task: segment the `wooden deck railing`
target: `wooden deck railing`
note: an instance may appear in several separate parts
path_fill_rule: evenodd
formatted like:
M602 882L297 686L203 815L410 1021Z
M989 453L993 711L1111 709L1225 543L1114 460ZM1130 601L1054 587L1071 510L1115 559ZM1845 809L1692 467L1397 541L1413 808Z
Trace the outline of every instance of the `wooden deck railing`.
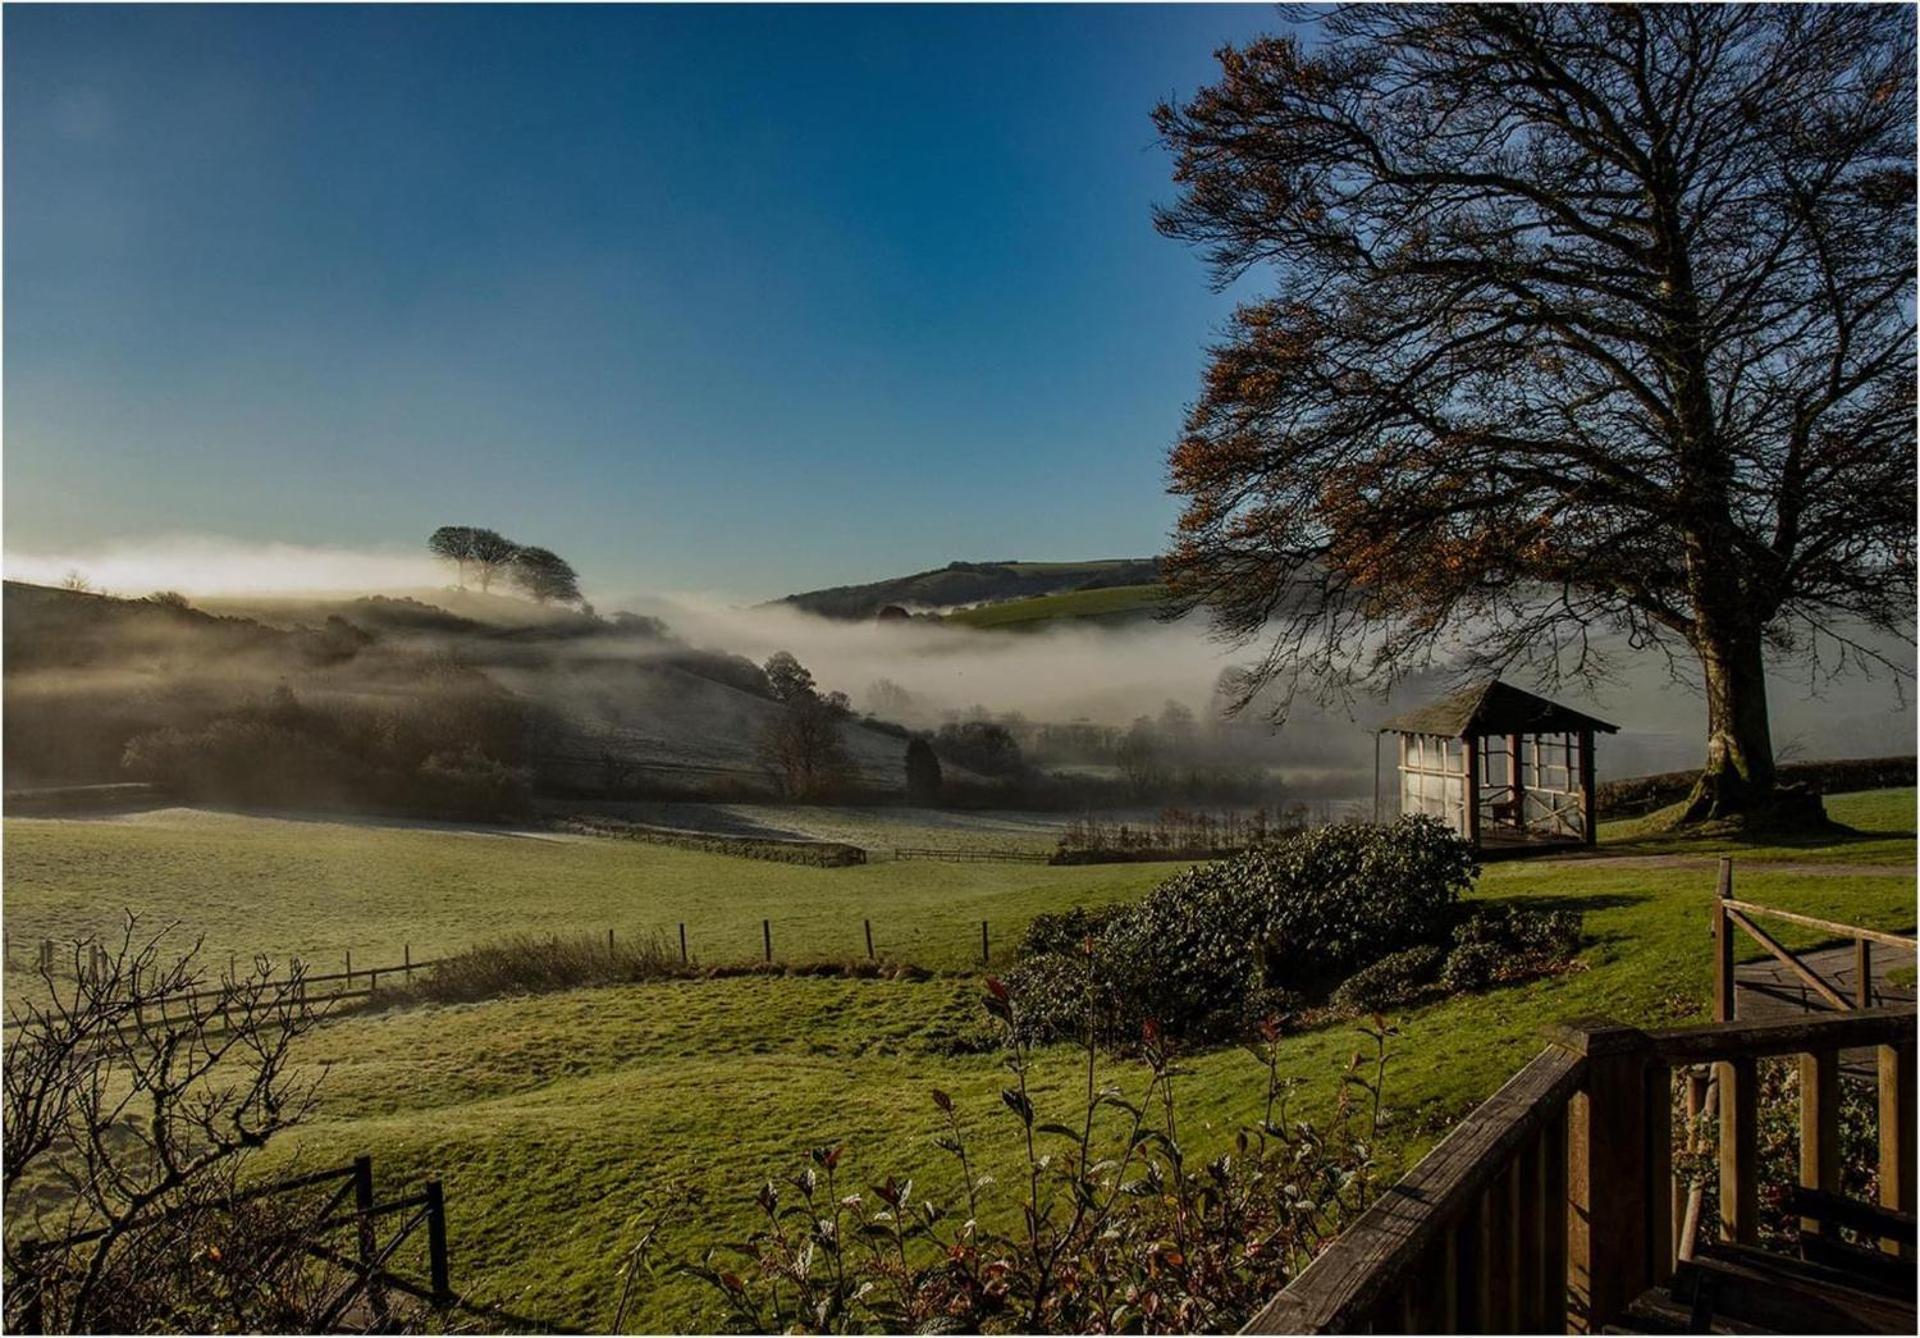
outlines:
M1348 1228L1252 1321L1248 1333L1597 1331L1620 1317L1640 1293L1669 1279L1679 1255L1687 1189L1673 1171L1673 1078L1676 1070L1711 1062L1719 1072L1719 1167L1721 1231L1728 1240L1750 1242L1758 1232L1756 1061L1770 1057L1803 1057L1801 1185L1834 1196L1838 1186L1838 1056L1845 1050L1871 1046L1878 1054L1881 1207L1911 1215L1914 1205L1914 1009L1903 1007L1821 1014L1785 1022L1736 1022L1649 1032L1600 1020L1558 1027L1547 1047Z

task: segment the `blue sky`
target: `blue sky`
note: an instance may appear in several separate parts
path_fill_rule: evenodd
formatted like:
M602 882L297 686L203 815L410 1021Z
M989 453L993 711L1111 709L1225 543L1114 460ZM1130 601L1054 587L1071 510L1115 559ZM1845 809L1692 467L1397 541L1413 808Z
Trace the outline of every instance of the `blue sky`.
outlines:
M595 589L709 589L756 597L974 558L1119 556L1157 551L1176 509L1163 490L1164 458L1228 300L1210 293L1199 258L1152 232L1149 209L1173 191L1148 115L1157 98L1189 93L1210 77L1215 47L1281 26L1270 7L890 8L12 7L5 11L5 522L9 555L184 534L357 547L412 545L439 523L482 523L572 556Z

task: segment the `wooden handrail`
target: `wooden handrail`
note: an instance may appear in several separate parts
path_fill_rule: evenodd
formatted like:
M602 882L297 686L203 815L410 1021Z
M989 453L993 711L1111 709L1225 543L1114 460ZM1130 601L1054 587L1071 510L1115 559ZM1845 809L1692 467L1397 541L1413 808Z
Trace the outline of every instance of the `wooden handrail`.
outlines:
M1557 1047L1542 1052L1456 1127L1422 1161L1361 1215L1242 1331L1260 1334L1345 1332L1366 1325L1382 1307L1396 1304L1427 1252L1440 1241L1441 1233L1468 1213L1525 1142L1558 1116L1581 1083L1587 1066L1582 1058Z
M1862 939L1910 951L1920 950L1920 941L1914 937L1835 922L1816 917L1732 898L1724 898L1721 903L1728 909L1780 919L1804 926L1819 929L1850 939Z
M1707 1062L1797 1054L1829 1048L1846 1049L1886 1045L1913 1045L1916 1037L1916 1010L1910 1005L1818 1014L1782 1021L1743 1021L1659 1030L1647 1033L1655 1059L1670 1067Z
M1745 914L1731 907L1725 907L1726 915L1777 960L1787 967L1806 985L1836 1009L1844 1011L1853 1008L1853 1003L1842 996L1802 962L1791 952Z

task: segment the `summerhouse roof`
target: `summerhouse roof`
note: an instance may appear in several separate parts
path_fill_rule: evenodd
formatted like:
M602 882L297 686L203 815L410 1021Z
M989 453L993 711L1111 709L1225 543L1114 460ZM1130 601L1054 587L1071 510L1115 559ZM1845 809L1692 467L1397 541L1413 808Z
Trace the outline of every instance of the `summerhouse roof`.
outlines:
M1609 733L1617 732L1617 726L1495 679L1463 688L1439 700L1396 715L1378 726L1382 732L1462 737L1466 736L1576 732L1588 729Z

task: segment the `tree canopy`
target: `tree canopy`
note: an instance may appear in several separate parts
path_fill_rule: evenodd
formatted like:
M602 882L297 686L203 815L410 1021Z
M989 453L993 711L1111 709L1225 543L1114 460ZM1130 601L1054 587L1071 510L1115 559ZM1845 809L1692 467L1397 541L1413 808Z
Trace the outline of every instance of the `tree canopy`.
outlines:
M1868 632L1911 636L1914 599L1914 44L1910 13L1886 6L1403 6L1339 8L1312 49L1287 36L1222 51L1220 81L1155 117L1175 157L1179 198L1157 216L1163 233L1202 248L1222 286L1258 270L1272 290L1237 309L1170 460L1173 489L1187 499L1166 564L1177 613L1205 604L1226 636L1266 642L1246 695L1272 686L1281 711L1303 685L1324 699L1386 684L1448 652L1475 670L1528 664L1539 679L1605 671L1595 632L1698 666L1708 703L1707 766L1693 814L1734 814L1770 802L1774 776L1762 651L1799 651L1825 667L1876 660Z
M543 604L554 600L570 603L582 601L577 574L570 564L548 549L520 544L491 529L471 526L444 526L434 531L427 542L430 553L454 565L458 582L463 589L471 576L483 592L489 591L496 580L506 577L521 592Z

